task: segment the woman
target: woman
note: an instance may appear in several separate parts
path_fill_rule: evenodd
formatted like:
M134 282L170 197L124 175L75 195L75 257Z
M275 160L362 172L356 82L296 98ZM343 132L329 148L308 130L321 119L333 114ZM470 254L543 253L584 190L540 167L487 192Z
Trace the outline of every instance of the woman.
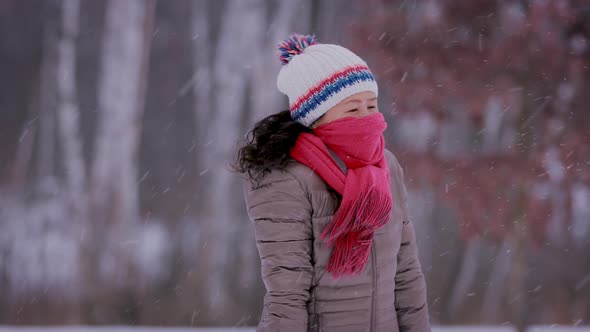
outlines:
M408 217L403 171L393 154L385 148L383 133L387 125L377 106L378 85L365 62L351 51L338 45L316 43L314 36L294 34L279 44L280 57L283 64L277 80L278 89L289 97L290 109L260 120L249 134L246 146L240 149L236 167L244 175L244 191L248 214L254 225L263 279L267 291L258 331L430 331L424 279L418 259L413 226Z

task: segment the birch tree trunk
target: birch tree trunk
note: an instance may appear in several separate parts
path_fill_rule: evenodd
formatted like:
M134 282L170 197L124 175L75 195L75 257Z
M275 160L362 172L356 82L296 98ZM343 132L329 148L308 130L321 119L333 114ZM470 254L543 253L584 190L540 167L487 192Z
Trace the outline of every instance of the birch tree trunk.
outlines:
M213 311L219 310L231 302L227 289L231 282L225 276L233 276L230 257L230 243L235 237L237 228L233 225L239 218L234 209L228 208L227 203L238 184L229 172L227 167L218 167L231 161L241 126L240 112L248 102L245 93L252 63L251 59L255 58L260 47L259 30L264 20L264 2L257 0L238 1L240 0L228 1L225 21L222 27L217 47L216 62L213 66L213 81L215 85L214 111L212 127L215 131L211 137L214 141L215 149L209 160L212 171L211 196L211 206L214 207L215 222L207 223L210 228L208 234L220 236L221 240L210 243L211 272L209 281L211 293L208 297L212 302ZM245 26L253 28L240 29ZM238 35L236 31L243 31Z
M243 200L240 184L230 170L229 164L234 161L238 140L261 117L280 111L282 97L276 88L276 76L280 68L280 62L276 54L276 44L295 29L306 30L309 26L310 14L309 1L283 1L272 4L261 0L229 0L221 11L224 15L217 32L216 18L210 14L218 12L217 4L213 1L201 2L195 7L194 18L195 60L196 68L194 93L197 104L195 116L202 149L198 163L202 218L204 246L200 264L208 273L201 292L203 297L208 301L210 312L218 314L243 312L240 298L250 299L254 292L248 292L256 282L260 272L255 269L257 256L251 226L241 209ZM224 322L230 322L226 314ZM216 40L211 40L211 36L217 36Z
M67 187L68 199L72 208L82 207L83 203L85 187L85 168L82 151L82 143L79 131L79 121L80 117L76 94L76 47L75 42L78 35L80 0L61 0L61 21L60 38L57 45L58 49L57 73L58 117L59 131L65 167L65 179Z
M229 169L229 165L234 155L236 144L242 124L241 112L248 102L249 97L245 95L252 68L253 60L260 52L265 14L265 3L261 0L231 0L227 2L215 52L215 63L211 64L211 82L214 88L210 111L204 120L207 127L206 138L208 142L203 166L207 171L207 196L202 196L204 216L200 222L204 225L204 236L209 240L206 244L206 250L203 254L205 267L208 272L204 297L210 302L209 310L218 313L227 313L238 312L232 305L228 290L237 273L235 260L231 260L230 248L239 248L231 245L239 230L237 224L242 216L228 203L240 199L236 189L240 185ZM223 320L227 323L227 315Z
M151 36L151 29L155 1L144 1L140 0L120 1L109 0L107 4L105 29L98 92L98 101L99 117L92 175L93 206L107 208L110 214L108 220L112 222L130 222L137 218L138 200L136 187L137 173L137 150L141 119L144 103L146 74Z
M192 5L192 19L191 32L193 41L194 69L192 91L195 103L194 111L196 147L197 151L195 160L196 176L195 187L196 197L206 197L208 164L204 161L205 156L204 152L209 140L206 136L210 134L207 129L208 119L212 111L211 104L212 95L211 82L211 63L213 56L212 50L216 44L212 39L210 27L213 13L211 1L206 1L195 1ZM208 295L206 276L209 269L209 261L206 248L207 234L199 231L194 241L200 245L191 260L205 272L191 274L189 282L197 294L195 308L202 308L202 316L207 317ZM200 212L205 205L200 202L194 208ZM194 312L191 319L191 325L195 324L196 315ZM198 226L199 230L204 229L202 221Z
M454 283L448 302L448 313L451 319L459 319L460 311L465 301L468 291L472 287L475 280L479 264L478 258L483 244L481 238L473 238L467 242L465 251L462 258L460 272Z
M57 48L55 46L58 38L59 16L59 8L56 4L51 2L44 6L45 12L44 32L43 41L43 53L41 66L39 96L39 127L37 141L38 154L37 169L37 180L42 183L48 179L48 177L55 176L55 153L56 131L55 109L57 105L56 96L55 79L56 81Z
M282 65L277 54L277 44L291 33L296 32L314 34L308 31L311 21L310 1L286 0L277 3L271 15L267 26L261 26L259 31L256 31L264 42L258 49L258 54L253 59L253 67L251 71L253 83L251 100L252 112L245 118L243 132L251 129L254 123L264 117L288 108L286 96L279 92L276 86L277 75Z
M61 0L59 5L60 19L59 39L57 41L57 79L56 83L57 93L57 111L58 129L65 173L65 198L68 211L74 224L72 228L72 232L80 232L87 223L87 200L85 178L85 165L82 150L82 139L80 133L80 113L77 100L76 83L76 41L79 31L80 0ZM80 321L80 313L73 310L68 313L70 322ZM71 290L80 296L82 284L73 285ZM84 241L83 237L76 236L80 241ZM79 270L81 277L84 271ZM79 309L78 305L73 308Z
M144 104L147 74L147 68L154 14L155 0L127 0L123 1L109 0L106 5L101 66L98 85L98 124L92 168L90 194L93 221L86 230L91 234L85 242L87 246L82 259L85 266L86 289L90 291L87 298L92 321L92 301L100 287L100 278L97 267L101 241L121 242L121 238L106 238L106 229L118 229L113 234L123 236L128 233L129 227L134 225L138 219L137 159L141 120ZM129 250L121 250L118 256L117 270L122 271L124 282L130 281L126 271L132 271ZM108 247L110 242L104 242Z
M209 139L208 121L212 112L212 96L211 67L216 41L212 39L212 33L210 25L212 25L213 5L210 1L197 1L193 3L192 38L194 41L194 62L195 72L193 77L194 83L192 86L195 99L194 117L195 121L197 153L196 162L197 173L199 176L197 179L197 195L200 197L205 196L206 181L207 177L202 176L208 172L207 165L203 159L204 151L209 144ZM195 208L201 210L204 204Z

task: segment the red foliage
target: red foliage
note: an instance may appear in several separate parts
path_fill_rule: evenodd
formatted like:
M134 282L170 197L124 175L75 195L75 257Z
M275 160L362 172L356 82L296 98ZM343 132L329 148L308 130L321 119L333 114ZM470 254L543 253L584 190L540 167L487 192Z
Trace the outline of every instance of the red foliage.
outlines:
M400 157L407 166L409 176L420 179L420 185L437 187L441 198L457 212L459 224L465 237L477 235L500 239L512 232L523 232L536 243L543 243L547 236L548 224L554 216L555 208L571 209L571 186L576 183L590 184L589 156L590 152L590 115L585 109L584 98L590 94L590 26L589 13L583 11L584 1L501 2L486 0L449 0L416 2L380 1L383 9L352 24L353 48L367 56L383 90L394 99L391 111L401 123L415 111L425 111L436 121L437 131L451 119L452 110L466 111L472 131L480 134L485 130L490 101L494 98L502 103L502 130L515 133L514 144L500 144L490 151L481 151L477 134L469 148L461 154L448 157L441 156L434 144L426 151L407 150ZM558 205L551 203L559 190L566 196L565 203ZM564 215L564 228L568 225L569 209ZM557 163L552 164L554 150L558 150Z

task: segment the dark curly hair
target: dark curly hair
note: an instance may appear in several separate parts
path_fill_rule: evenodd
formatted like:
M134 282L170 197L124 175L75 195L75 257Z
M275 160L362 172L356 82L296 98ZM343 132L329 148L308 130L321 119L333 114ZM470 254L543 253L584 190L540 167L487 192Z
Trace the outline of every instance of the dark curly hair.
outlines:
M252 184L257 187L261 178L273 169L280 168L284 168L287 164L289 153L301 132L312 132L311 128L293 120L289 110L285 110L267 117L257 122L252 130L247 133L245 140L245 145L238 149L237 159L233 165L233 169L240 173L247 173Z

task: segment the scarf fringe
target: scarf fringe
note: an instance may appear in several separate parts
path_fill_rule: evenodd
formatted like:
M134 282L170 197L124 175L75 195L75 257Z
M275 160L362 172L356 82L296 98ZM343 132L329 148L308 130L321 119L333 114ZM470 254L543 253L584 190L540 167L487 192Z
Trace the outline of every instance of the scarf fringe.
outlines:
M372 187L368 192L362 192L356 200L346 199L335 214L333 222L328 225L322 234L322 238L328 238L328 243L334 245L327 269L335 278L345 275L352 275L360 273L368 260L374 235L374 230L384 225L388 221L392 207L392 201L386 193L379 192L376 187Z

